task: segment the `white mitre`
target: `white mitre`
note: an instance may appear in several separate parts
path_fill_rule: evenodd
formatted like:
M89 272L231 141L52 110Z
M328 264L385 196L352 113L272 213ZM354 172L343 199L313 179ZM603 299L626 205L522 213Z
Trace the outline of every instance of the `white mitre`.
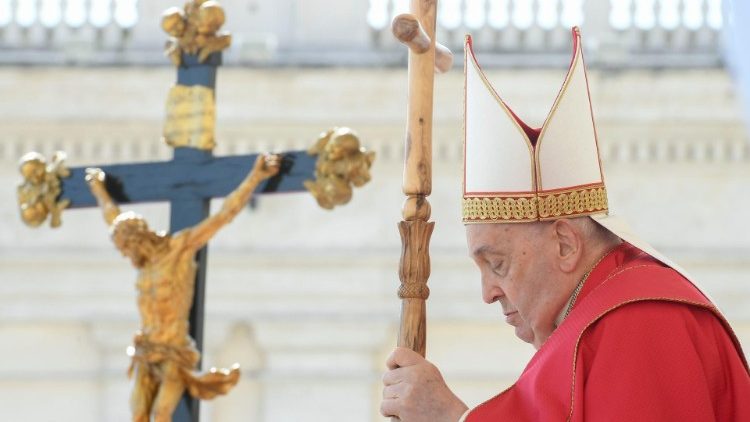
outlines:
M532 128L522 121L504 102L490 84L477 62L472 47L471 36L466 37L465 94L465 139L463 199L463 218L465 223L506 222L523 222L608 213L607 198L601 166L578 29L574 28L574 55L565 80L541 128Z
M532 128L520 119L501 98L488 80L477 61L473 49L471 36L467 35L465 43L464 160L463 201L463 220L465 224L490 223L518 223L551 220L570 217L588 216L611 232L691 279L683 270L635 235L623 220L610 215L586 73L582 51L580 31L576 26L573 30L573 55L566 77L549 113L540 128Z

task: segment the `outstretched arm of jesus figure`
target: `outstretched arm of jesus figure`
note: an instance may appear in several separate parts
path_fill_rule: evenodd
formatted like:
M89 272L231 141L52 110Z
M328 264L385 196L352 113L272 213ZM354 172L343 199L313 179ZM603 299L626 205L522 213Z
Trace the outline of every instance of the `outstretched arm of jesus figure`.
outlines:
M448 387L438 369L419 354L409 349L397 347L389 357L386 363L389 369L383 376L384 389L380 410L383 416L397 417L403 422L458 422L462 417L468 408Z
M92 194L96 199L98 204L102 209L106 223L110 226L115 218L121 213L119 208L106 190L105 181L106 176L103 170L99 168L87 168L85 180L88 184Z
M257 158L253 167L246 177L233 192L227 196L220 211L209 217L192 228L185 229L176 236L185 236L185 246L197 250L204 246L222 227L232 221L237 214L243 209L260 183L278 174L281 162L281 156L270 154L261 154Z

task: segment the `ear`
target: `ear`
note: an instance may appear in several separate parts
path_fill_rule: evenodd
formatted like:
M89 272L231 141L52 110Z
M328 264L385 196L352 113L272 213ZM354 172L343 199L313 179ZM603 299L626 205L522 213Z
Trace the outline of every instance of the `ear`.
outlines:
M583 253L583 237L578 228L567 219L562 219L554 221L552 229L557 245L557 259L560 270L566 273L573 272L577 267Z

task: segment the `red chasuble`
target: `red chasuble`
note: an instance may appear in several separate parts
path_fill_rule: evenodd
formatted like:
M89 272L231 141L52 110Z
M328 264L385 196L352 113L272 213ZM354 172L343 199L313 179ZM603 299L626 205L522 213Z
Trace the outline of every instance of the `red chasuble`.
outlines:
M591 272L572 311L533 357L516 383L504 392L473 409L466 418L466 422L513 421L723 421L750 421L750 373L739 343L727 322L711 302L683 276L629 244L623 244L612 251Z

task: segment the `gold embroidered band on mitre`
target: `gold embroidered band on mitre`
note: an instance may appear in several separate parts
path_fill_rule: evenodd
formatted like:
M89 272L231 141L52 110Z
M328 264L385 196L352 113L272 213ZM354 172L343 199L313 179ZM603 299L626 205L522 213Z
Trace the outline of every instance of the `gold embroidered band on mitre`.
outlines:
M502 222L526 222L555 219L562 217L573 217L608 212L608 204L606 188L602 186L585 189L579 189L565 192L531 195L524 197L463 197L463 223Z

